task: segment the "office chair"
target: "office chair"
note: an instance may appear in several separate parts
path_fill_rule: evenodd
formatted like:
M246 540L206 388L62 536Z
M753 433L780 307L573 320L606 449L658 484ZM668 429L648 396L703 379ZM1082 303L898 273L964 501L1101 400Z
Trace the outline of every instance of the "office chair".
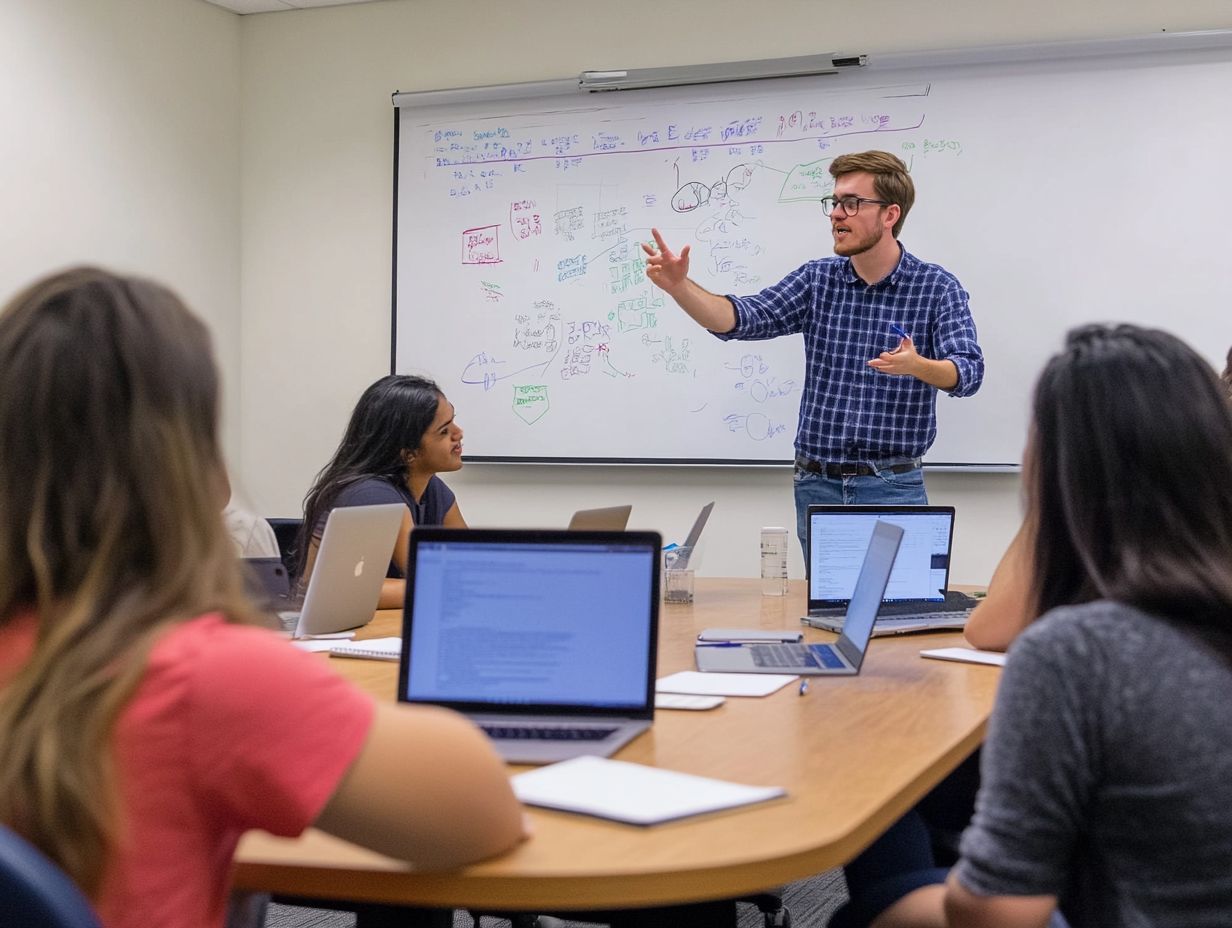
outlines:
M5 928L101 928L101 924L80 891L60 869L35 848L6 827L0 826L0 914Z
M690 926L698 923L699 918L715 917L713 910L702 914L690 912L686 906L683 912L676 912L671 909L656 911L650 919L635 910L617 915L595 912L569 913L567 917L571 920L599 926L609 926L617 920L620 924L652 924L657 927L669 919L669 924L677 924L676 919L687 919ZM753 904L762 915L765 928L792 928L791 913L784 907L780 890L772 890L739 898L732 902ZM560 917L519 913L479 911L471 910L469 914L473 921L473 928L481 928L481 917L488 916L509 920L512 928L559 928L565 923ZM733 925L736 917L734 911L731 915Z
M278 544L280 556L293 587L297 577L296 567L297 555L295 545L303 522L302 518L285 518L267 517L267 521L272 529Z
M792 921L789 910L783 905L782 890L773 890L742 897L736 901L755 905L763 916L765 928L790 928Z

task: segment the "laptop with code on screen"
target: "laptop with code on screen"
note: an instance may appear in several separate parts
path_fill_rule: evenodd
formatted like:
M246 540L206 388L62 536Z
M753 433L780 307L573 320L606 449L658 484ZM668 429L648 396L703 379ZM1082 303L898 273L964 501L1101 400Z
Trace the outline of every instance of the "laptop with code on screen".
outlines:
M503 758L514 763L550 763L582 755L608 756L652 725L658 627L660 534L651 532L599 532L568 530L465 530L416 527L410 537L398 696L400 702L447 706L468 716L486 732Z
M842 506L816 505L808 508L808 615L800 621L811 626L841 633L845 611L852 595L863 555L876 522L885 521L903 528L904 535L872 635L878 636L930 630L961 629L977 601L969 596L948 590L955 509L947 506Z

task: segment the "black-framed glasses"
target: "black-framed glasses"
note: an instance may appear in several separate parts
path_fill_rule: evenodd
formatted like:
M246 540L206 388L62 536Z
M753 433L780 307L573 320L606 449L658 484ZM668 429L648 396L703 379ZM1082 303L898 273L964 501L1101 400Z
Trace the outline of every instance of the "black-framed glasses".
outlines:
M861 204L867 203L885 206L891 205L889 202L877 199L849 195L841 197L827 196L820 199L823 212L826 216L831 216L836 206L841 206L845 214L853 216L858 214Z

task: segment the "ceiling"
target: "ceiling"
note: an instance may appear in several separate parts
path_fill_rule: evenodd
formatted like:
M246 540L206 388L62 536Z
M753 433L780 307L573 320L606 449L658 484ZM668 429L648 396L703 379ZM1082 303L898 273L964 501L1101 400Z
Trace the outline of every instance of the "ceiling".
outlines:
M240 14L272 12L369 2L372 0L207 0L205 1Z

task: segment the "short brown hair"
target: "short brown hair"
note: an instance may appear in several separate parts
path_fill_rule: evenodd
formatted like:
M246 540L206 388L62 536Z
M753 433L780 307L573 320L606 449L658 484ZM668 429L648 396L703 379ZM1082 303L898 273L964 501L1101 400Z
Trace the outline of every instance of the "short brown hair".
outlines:
M876 197L900 207L900 215L892 230L893 237L898 237L906 217L914 202L915 196L914 184L908 172L907 165L898 157L888 152L875 150L865 152L846 154L834 158L829 167L830 174L836 179L844 175L857 172L865 172L873 175Z

